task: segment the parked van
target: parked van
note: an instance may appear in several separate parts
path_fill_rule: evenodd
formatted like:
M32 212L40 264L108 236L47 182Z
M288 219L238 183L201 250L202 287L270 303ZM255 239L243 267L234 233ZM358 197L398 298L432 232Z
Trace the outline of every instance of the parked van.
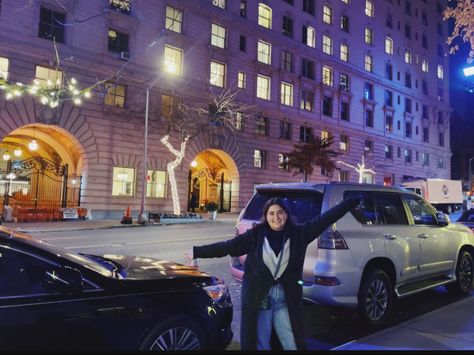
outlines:
M331 306L339 306L357 309L361 320L372 326L381 326L387 322L396 299L442 285L450 292L462 295L469 294L473 281L474 234L469 228L450 222L448 216L437 210L420 196L404 189L367 184L341 183L318 184L304 183L276 183L256 186L256 192L239 216L235 232L240 234L262 220L263 205L270 197L280 197L286 200L296 221L301 223L320 214L352 194L365 199L363 210L349 212L337 222L323 232L320 237L308 245L303 273L303 297L308 301ZM240 281L243 276L245 256L231 258L231 270L233 277Z

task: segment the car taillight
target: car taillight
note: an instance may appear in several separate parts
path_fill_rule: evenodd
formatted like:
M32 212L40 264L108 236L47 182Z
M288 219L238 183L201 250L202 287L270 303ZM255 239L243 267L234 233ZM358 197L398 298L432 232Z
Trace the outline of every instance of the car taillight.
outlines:
M349 249L344 239L338 231L333 227L329 227L318 239L318 249Z

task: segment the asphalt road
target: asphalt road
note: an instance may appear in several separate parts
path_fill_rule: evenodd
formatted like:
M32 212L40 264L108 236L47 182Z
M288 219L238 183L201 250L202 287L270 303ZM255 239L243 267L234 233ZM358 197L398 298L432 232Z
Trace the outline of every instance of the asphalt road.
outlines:
M186 250L193 245L201 245L231 238L233 234L234 223L227 221L217 221L212 223L160 226L137 228L123 228L57 232L46 232L34 233L39 237L53 244L79 252L106 254L124 254L139 255L180 262L184 262L183 255ZM352 311L341 309L333 309L319 305L307 304L304 315L308 346L310 350L328 350L348 342L370 334L373 330L363 328L358 325ZM402 299L397 303L393 318L388 327L403 321L456 301L460 299L446 295L444 288L440 288ZM199 260L199 268L224 280L229 286L234 306L234 316L232 326L234 333L234 338L227 350L239 350L240 316L240 283L235 281L230 275L229 268L229 257Z

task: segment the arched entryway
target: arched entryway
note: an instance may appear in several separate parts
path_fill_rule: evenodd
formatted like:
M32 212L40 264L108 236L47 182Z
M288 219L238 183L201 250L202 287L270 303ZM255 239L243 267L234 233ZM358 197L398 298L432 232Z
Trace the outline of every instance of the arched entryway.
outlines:
M229 212L235 210L238 199L239 185L239 176L237 167L232 157L222 150L214 149L208 149L201 152L195 157L190 166L188 186L189 195L188 204L188 211L192 211L192 204L195 203L195 211L204 211L207 202L214 202L218 204L218 211L223 212Z
M67 131L57 126L36 123L20 127L12 131L1 140L0 147L0 201L3 215L9 210L18 221L27 220L52 220L64 218L65 208L75 208L80 207L81 183L81 177L84 167L84 152L79 142Z

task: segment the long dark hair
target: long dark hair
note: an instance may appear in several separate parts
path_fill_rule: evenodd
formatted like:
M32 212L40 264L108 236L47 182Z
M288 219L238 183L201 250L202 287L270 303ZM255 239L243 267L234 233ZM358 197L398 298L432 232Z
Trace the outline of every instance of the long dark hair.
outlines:
M268 227L269 227L267 219L267 213L271 205L277 205L281 207L286 213L288 217L287 216L287 220L285 224L285 229L290 226L292 226L295 224L289 207L287 203L283 198L278 197L275 197L271 198L264 204L263 209L262 224L264 224Z

